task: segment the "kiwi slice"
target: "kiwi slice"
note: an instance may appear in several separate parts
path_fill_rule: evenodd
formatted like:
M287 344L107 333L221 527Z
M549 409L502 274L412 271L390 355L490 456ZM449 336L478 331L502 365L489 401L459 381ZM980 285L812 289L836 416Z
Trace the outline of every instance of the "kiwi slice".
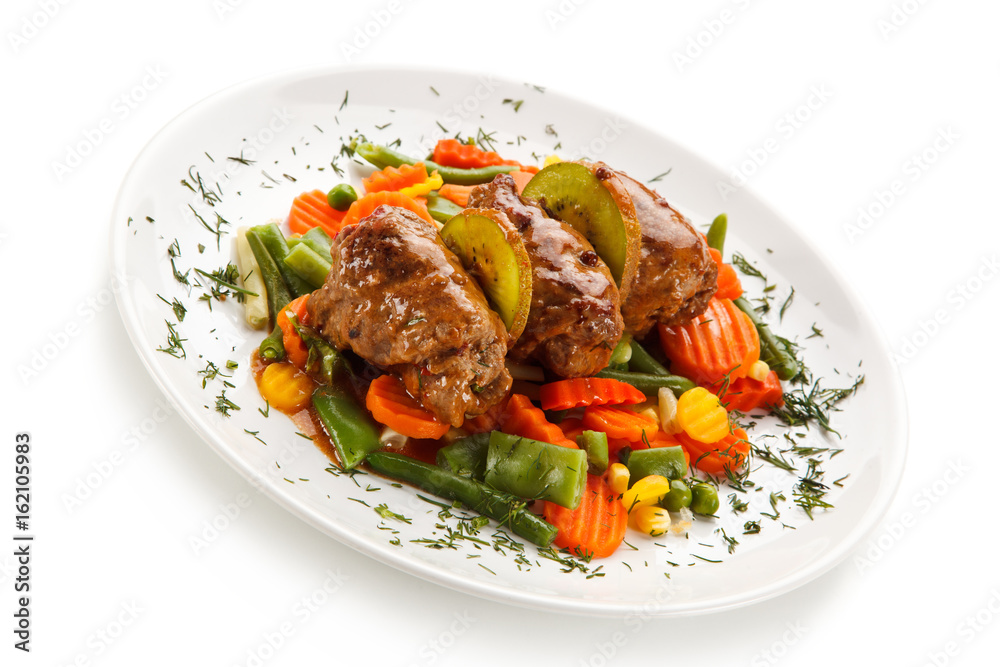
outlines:
M505 214L497 210L469 208L454 216L445 224L440 233L445 244L459 259L463 266L480 285L494 310L501 318L508 331L508 346L512 345L524 330L530 309L532 290L532 267L523 239Z
M641 240L641 229L636 218L634 205L623 184L613 170L602 163L581 162L557 162L539 171L524 188L523 195L536 200L552 216L572 226L586 238L609 268L614 279L623 293L631 285L637 270Z

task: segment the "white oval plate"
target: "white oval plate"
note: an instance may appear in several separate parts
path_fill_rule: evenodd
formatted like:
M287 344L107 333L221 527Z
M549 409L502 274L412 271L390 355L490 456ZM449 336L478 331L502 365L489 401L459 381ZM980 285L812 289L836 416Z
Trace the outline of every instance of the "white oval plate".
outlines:
M352 548L416 576L471 594L528 607L585 614L677 616L729 609L772 597L806 583L840 562L876 525L894 495L903 466L907 426L901 386L887 348L871 318L824 258L763 203L742 189L722 202L716 185L725 175L676 143L621 116L530 85L449 72L317 69L283 74L231 87L189 108L157 134L142 151L125 178L112 217L113 270L125 287L116 294L128 333L148 371L192 427L226 461L291 512ZM249 355L264 334L247 327L235 301L208 305L174 279L168 249L175 238L181 254L174 260L181 272L197 267L211 271L233 259L233 233L217 237L197 220L195 212L212 228L222 215L224 232L286 216L293 196L312 188L327 189L341 180L329 165L345 139L359 130L380 144L401 138L403 152L423 156L445 132L476 136L479 127L494 134L498 152L530 163L547 154L601 159L644 181L671 170L652 185L701 226L725 210L731 223L727 252L741 250L777 285L777 306L795 286L795 300L777 331L804 344L807 363L832 386L848 386L862 361L865 384L834 418L842 440L809 431L805 444L844 449L825 465L827 483L846 477L828 493L836 509L816 511L813 521L791 502L796 477L765 465L751 476L764 490L739 496L751 504L743 515L731 512L724 488L719 520L696 520L688 539L671 535L654 540L630 530L628 541L613 557L569 573L527 544L524 555L458 539L458 549L436 549L412 540L443 538L436 507L376 476L333 476L321 451L295 433L291 421L275 411L267 417L248 368ZM187 356L179 359L156 350L167 344L167 320L174 324ZM784 491L780 522L763 517L771 489ZM341 156L337 163L356 184L366 169ZM788 432L769 418L756 427L753 438ZM222 389L239 408L226 417L214 409ZM206 380L199 374L210 361L233 376ZM373 509L381 504L413 521L409 524L380 516ZM161 297L182 302L188 312L181 323ZM763 529L756 535L743 535L746 520L759 520ZM762 286L757 279L743 278L751 296L759 296ZM719 528L740 543L730 555ZM490 525L478 537L491 544L496 525ZM807 338L816 322L824 337ZM228 359L240 364L234 371L224 370Z

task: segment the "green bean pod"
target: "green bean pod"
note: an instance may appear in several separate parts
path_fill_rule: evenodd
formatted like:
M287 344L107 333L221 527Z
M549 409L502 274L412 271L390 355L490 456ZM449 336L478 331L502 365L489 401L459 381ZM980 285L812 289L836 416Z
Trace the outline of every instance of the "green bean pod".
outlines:
M581 433L576 439L578 446L586 452L588 467L588 473L595 475L603 475L606 471L609 465L609 457L608 438L606 433L597 431L587 430Z
M686 391L695 387L695 383L685 377L674 375L662 375L603 369L596 374L596 376L618 380L632 385L648 396L653 397L657 396L659 388L667 387L678 397Z
M437 451L436 458L437 464L443 469L465 477L469 477L481 481L485 476L487 460L487 453L490 436L489 431L461 438Z
M356 152L369 162L381 170L389 166L398 167L404 164L412 165L422 161L425 165L428 173L437 170L443 182L462 185L473 185L491 182L496 175L520 169L518 165L500 165L471 169L466 169L443 166L429 160L418 160L392 150L386 147L365 142L360 144L356 148Z
M332 238L320 227L313 227L300 237L300 241L308 246L328 262L331 260L331 252Z
M367 463L373 470L388 477L410 483L429 493L451 500L457 500L470 509L493 519L508 527L516 534L539 546L549 546L558 532L555 527L525 508L525 501L496 490L481 482L446 471L438 467L399 454L381 451L368 454Z
M305 243L301 242L291 249L284 259L284 264L311 287L311 291L323 286L332 264Z
M464 209L448 199L430 192L427 196L427 208L429 213L433 219L439 222L444 223L463 211Z
M743 296L734 300L734 304L750 318L758 332L761 350L760 357L777 375L780 379L786 381L790 380L798 374L800 370L799 364L792 355L788 353L784 346L775 336L767 324L762 321L753 306Z
M722 255L728 226L726 213L722 213L714 219L706 235L707 242L710 247L715 249Z
M265 284L269 313L269 318L272 323L278 313L291 301L292 297L282 276L277 262L267 249L254 227L246 231L246 237L258 265Z
M250 231L254 232L276 262L280 274L293 298L311 293L313 290L308 283L292 271L284 262L290 251L283 234L275 223L252 227Z
M261 342L258 349L258 353L261 358L270 361L282 361L285 357L285 352L283 344L283 330L279 327L275 326L273 331Z
M658 361L642 346L634 340L631 345L631 355L628 361L628 366L630 371L655 375L666 376L670 375L667 369Z
M687 465L682 447L678 445L670 447L659 447L647 449L635 450L626 447L621 450L625 457L623 462L628 467L632 483L650 475L658 475L668 479L680 479L687 473Z
M346 469L355 468L367 455L381 447L379 426L365 409L359 405L353 396L343 388L335 384L321 386L313 392L312 402L336 450L341 466Z
M519 497L547 500L570 509L575 509L579 504L586 486L587 456L585 450L568 448L497 431L493 431L490 436L484 481L492 487Z

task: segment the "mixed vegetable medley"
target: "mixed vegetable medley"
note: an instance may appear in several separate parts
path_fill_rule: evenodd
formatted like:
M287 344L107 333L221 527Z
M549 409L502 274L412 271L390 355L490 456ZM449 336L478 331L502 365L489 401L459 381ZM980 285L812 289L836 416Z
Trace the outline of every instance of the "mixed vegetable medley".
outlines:
M773 332L764 320L772 300L765 278L762 298L747 298L737 268L746 276L765 277L738 253L723 261L728 219L720 214L702 235L657 194L600 162L564 161L551 154L539 168L507 159L468 138L441 139L427 159L416 159L386 146L355 140L349 149L371 166L358 185L343 182L295 196L286 222L240 228L236 238L237 268L202 276L239 297L249 326L267 331L251 362L260 393L268 406L314 426L323 447L339 471L363 468L401 482L489 518L540 548L552 545L585 560L609 557L626 541L630 530L654 537L686 533L694 521L713 521L720 511L722 489L747 490L749 470L760 463L795 470L784 454L791 450L809 460L808 471L795 487L793 502L811 518L813 510L830 508L818 459L794 448L776 451L751 437L755 420L771 413L788 426L815 425L830 432L829 413L859 386L861 377L848 389L822 389L798 357L799 346ZM381 362L350 341L357 336L397 336L390 326L381 334L351 332L339 339L321 314L318 295L344 276L348 237L376 221L406 229L422 227L472 280L462 288L479 293L502 324L498 343L507 357L502 369L494 369L492 390L469 381L458 417L433 400L423 384L449 377L423 361L407 372ZM541 352L538 320L551 291L539 282L539 239L532 240L521 205L537 210L536 220L553 220L586 247L579 261L606 274L615 307L601 345L587 349L588 372L571 359ZM649 281L643 222L645 196L680 225L690 228L707 261L695 268L697 283L668 316L657 310L645 320L620 316L631 293L634 302ZM419 312L407 325L418 327L434 316ZM759 533L760 525L747 520L745 534ZM729 502L738 513L741 502L731 493ZM178 341L160 350L175 354Z

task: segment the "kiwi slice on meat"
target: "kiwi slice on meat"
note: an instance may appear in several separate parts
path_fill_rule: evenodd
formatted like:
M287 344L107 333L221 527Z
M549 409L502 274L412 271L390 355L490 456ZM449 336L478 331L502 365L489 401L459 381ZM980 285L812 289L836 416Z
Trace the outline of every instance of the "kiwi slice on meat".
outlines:
M641 230L632 201L621 181L612 169L603 163L581 162L557 162L539 171L524 188L523 195L536 200L552 216L570 225L588 239L601 259L606 263L621 291L623 301L626 291L633 281L637 270L641 244Z
M497 210L469 208L454 216L445 224L440 233L445 244L459 259L463 266L482 288L493 309L501 318L508 331L508 346L512 345L524 330L530 309L532 290L532 267L523 239L505 214Z

